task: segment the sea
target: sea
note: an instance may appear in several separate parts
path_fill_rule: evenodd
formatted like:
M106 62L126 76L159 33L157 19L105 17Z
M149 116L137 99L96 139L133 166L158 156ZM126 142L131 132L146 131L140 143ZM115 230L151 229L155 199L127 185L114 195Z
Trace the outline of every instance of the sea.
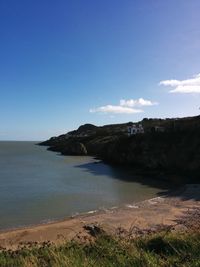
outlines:
M105 210L111 208L133 203L158 196L166 191L166 186L163 182L159 182L149 177L140 177L135 175L132 169L122 168L108 165L95 158L87 156L63 156L58 153L47 150L47 147L37 145L37 142L28 142L0 141L0 230L10 229L45 223L62 219L82 213L92 212L101 209Z

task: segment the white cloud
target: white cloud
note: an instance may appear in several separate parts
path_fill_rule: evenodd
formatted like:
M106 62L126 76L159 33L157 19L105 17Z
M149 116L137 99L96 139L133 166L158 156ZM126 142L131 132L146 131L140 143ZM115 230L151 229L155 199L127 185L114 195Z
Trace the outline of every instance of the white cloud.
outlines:
M114 105L105 105L107 106L102 106L97 108L91 109L90 108L90 112L94 113L96 112L105 113L122 114L130 114L139 113L143 112L143 110L130 108L131 107L125 107L118 105L120 106Z
M160 82L159 84L161 85L173 87L173 89L168 92L173 93L200 93L200 74L196 75L193 78L184 80L165 80Z
M125 100L124 99L120 100L120 106L133 107L149 106L157 105L158 103L150 101L151 100L146 100L142 98L140 98L136 100L133 99Z
M126 99L121 99L119 105L110 105L102 106L97 108L91 109L90 110L91 113L96 113L96 112L100 113L104 113L121 114L132 114L139 113L143 112L143 110L138 108L133 108L135 107L150 106L155 105L158 103L152 101L143 99L144 98L140 98L135 100L134 99L124 100Z

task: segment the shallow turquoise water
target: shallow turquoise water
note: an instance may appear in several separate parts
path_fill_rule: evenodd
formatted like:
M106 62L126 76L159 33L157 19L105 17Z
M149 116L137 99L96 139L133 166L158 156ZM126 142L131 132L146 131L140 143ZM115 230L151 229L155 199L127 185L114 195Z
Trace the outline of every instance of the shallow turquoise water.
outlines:
M152 183L150 179L137 179L130 171L112 167L102 163L90 157L62 156L54 152L47 151L45 147L38 146L33 142L0 142L0 229L3 229L35 224L58 219L81 212L86 212L100 208L105 208L120 205L124 203L131 203L157 196L157 194L163 191L165 186Z

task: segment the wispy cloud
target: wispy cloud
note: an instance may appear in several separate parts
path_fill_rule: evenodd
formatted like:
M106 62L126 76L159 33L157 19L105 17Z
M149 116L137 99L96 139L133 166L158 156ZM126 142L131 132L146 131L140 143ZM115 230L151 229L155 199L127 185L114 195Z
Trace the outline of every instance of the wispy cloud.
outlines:
M196 74L198 75L194 75L193 78L184 80L166 80L162 81L159 83L160 85L169 86L173 88L173 89L168 92L173 93L200 93L200 74Z
M132 99L127 100L123 99L121 99L119 105L108 105L102 106L88 110L92 113L104 113L121 114L134 114L144 112L143 110L138 107L146 106L150 106L155 105L158 103L152 101L143 99L144 98L140 98L136 100Z

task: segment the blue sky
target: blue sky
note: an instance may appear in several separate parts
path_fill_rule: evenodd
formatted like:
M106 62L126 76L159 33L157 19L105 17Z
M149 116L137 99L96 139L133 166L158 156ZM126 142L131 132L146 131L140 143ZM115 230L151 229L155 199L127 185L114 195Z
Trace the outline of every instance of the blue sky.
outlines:
M42 140L69 131L85 123L92 123L97 125L133 121L137 121L145 117L175 117L190 116L199 114L200 98L200 36L200 0L194 0L103 0L99 1L89 0L28 0L0 0L0 7L0 140Z

